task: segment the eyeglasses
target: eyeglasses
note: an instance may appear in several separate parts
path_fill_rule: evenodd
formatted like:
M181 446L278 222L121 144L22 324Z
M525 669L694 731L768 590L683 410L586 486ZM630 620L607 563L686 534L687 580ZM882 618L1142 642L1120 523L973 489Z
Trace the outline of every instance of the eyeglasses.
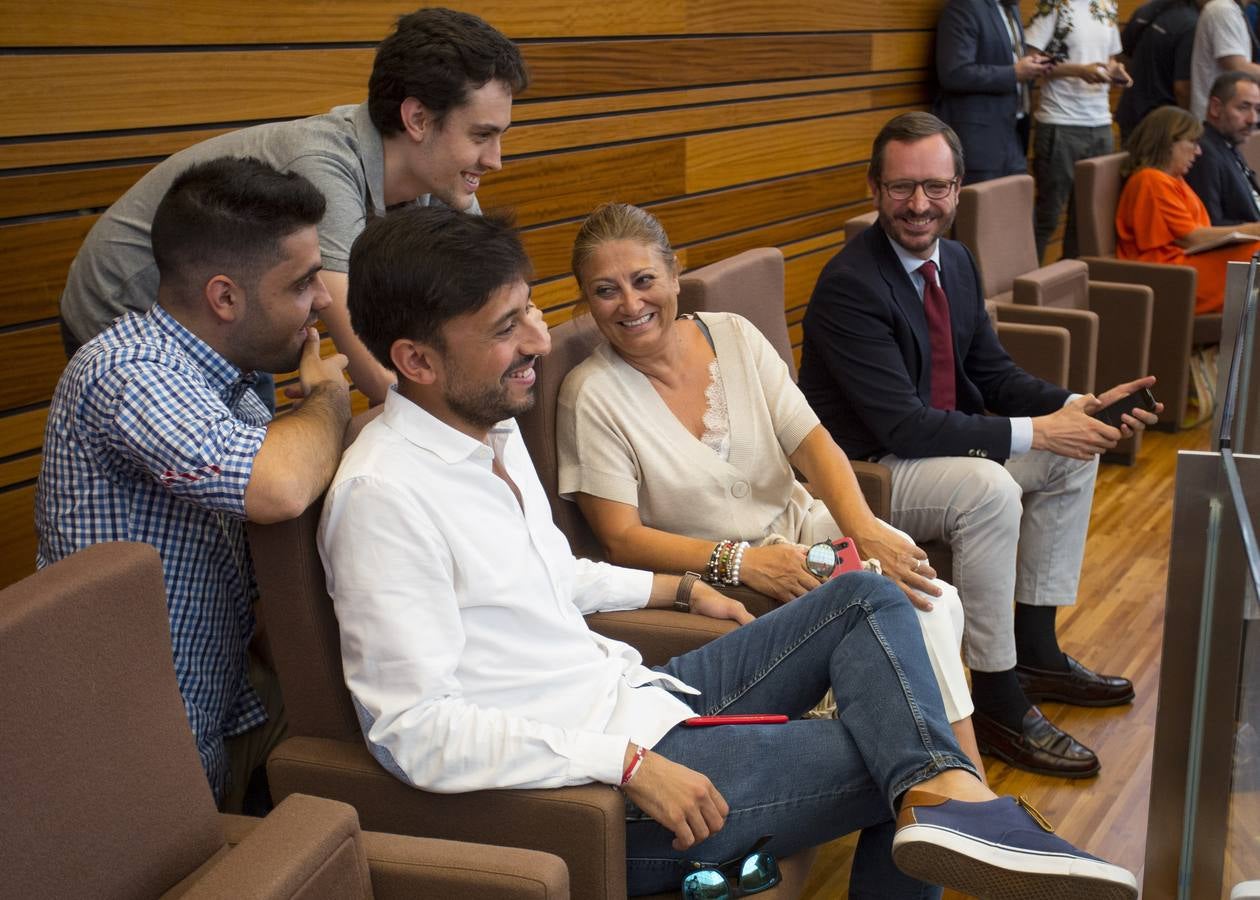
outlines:
M901 200L911 199L917 188L922 187L924 194L930 199L938 200L947 198L959 182L957 178L949 180L942 180L934 179L921 181L901 180L889 182L880 182L881 186L892 199Z
M729 900L759 893L779 884L780 874L774 855L760 849L772 839L769 835L758 839L746 854L735 859L715 866L693 863L697 870L687 874L682 880L682 895L685 900Z

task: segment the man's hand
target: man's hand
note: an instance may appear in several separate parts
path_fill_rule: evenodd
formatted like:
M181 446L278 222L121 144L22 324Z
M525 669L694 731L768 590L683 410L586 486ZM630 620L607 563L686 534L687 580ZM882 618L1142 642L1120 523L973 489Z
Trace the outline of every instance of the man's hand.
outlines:
M862 535L853 534L862 557L878 559L884 575L890 578L903 591L914 606L925 611L929 611L934 607L929 598L922 595L940 596L943 590L931 581L937 574L928 562L927 554L902 533L879 520L875 520L875 526Z
M1114 84L1126 87L1132 86L1133 82L1123 63L1116 59L1111 59L1106 66L1109 81Z
M751 622L754 618L742 602L726 596L722 594L707 583L697 582L691 588L691 608L693 613L716 619L725 619L734 621L741 625Z
M621 789L642 811L676 835L672 845L676 851L683 851L711 836L723 827L729 808L725 800L706 776L675 763L656 753L648 753L644 758L635 777ZM627 747L624 766L628 766L637 748L632 744Z
M787 602L798 597L819 586L821 582L805 568L805 551L800 545L785 542L759 547L750 547L744 552L739 573L742 583L781 602Z
M294 400L299 400L307 396L319 384L330 383L348 392L349 386L342 374L347 367L348 361L346 355L338 353L326 359L320 357L320 337L316 327L307 328L307 337L302 349L298 372L299 383L285 388L285 396Z
M1126 438L1158 423L1158 414L1163 411L1165 405L1157 402L1154 412L1135 407L1123 411L1121 432ZM1119 385L1098 396L1097 405L1086 409L1091 414L1097 410L1108 406L1139 390L1153 386L1156 380L1154 376L1146 376L1140 379Z
M1055 413L1032 418L1033 432L1032 449L1045 450L1071 458L1085 460L1114 448L1117 442L1124 436L1121 431L1091 417L1088 413L1103 406L1094 395L1084 395L1067 404Z
M1040 53L1030 53L1017 60L1014 66L1017 81L1030 81L1047 73L1055 66L1052 58Z

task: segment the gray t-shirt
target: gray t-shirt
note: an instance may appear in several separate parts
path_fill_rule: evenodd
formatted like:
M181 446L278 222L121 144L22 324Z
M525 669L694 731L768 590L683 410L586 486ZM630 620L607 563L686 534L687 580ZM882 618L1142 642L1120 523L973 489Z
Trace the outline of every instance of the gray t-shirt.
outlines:
M370 216L384 214L384 155L381 135L370 120L366 103L336 107L326 114L292 121L259 125L215 137L174 154L150 171L104 213L89 233L72 264L60 302L61 317L72 335L82 344L111 325L115 319L128 311L145 312L157 299L158 275L151 248L150 229L156 208L175 178L193 164L224 156L254 156L282 171L299 172L321 190L328 204L318 230L324 268L337 272L347 272L350 247ZM480 211L474 196L471 211ZM417 199L427 206L429 194Z
M1197 120L1204 120L1211 87L1217 77L1225 71L1218 63L1219 58L1236 55L1248 60L1252 60L1252 46L1247 20L1235 0L1211 0L1201 10L1196 27L1191 64L1191 92L1190 111Z

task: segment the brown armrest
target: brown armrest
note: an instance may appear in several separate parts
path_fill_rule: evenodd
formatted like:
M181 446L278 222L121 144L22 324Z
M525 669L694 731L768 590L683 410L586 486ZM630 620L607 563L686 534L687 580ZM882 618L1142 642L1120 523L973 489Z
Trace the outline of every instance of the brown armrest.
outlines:
M1055 308L1016 304L998 304L1000 323L1055 326L1065 328L1071 335L1068 374L1065 386L1075 393L1093 393L1096 382L1095 376L1098 347L1098 315L1091 310Z
M557 855L567 864L572 896L597 900L626 897L624 797L608 785L594 784L548 790L491 790L457 794L439 794L415 789L389 774L371 757L363 743L300 736L284 741L269 757L267 767L272 796L278 799L300 791L353 804L365 830L533 849Z
M405 900L422 897L457 897L461 900L498 900L503 897L523 900L566 900L570 896L568 871L563 861L555 855L531 850L370 832L362 832L361 839L370 870L372 890L376 900Z
M1096 383L1099 390L1105 391L1121 383L1147 374L1155 352L1151 338L1154 319L1154 294L1150 287L1129 283L1121 284L1091 280L1089 288L1090 307L1099 315L1099 338ZM1190 335L1187 322L1186 339Z
M891 471L880 463L852 460L851 464L863 494L868 505L876 517L886 521L891 517Z
M1154 294L1149 286L1092 281L1090 285L1090 305L1099 313L1100 329L1097 374L1098 391L1105 391L1119 384L1143 376L1150 371L1154 353L1152 336L1154 315ZM1141 440L1140 434L1120 442L1114 449L1103 455L1103 461L1130 464L1135 462Z
M663 609L645 609L631 611L595 613L586 617L587 624L595 631L607 637L624 642L636 648L643 656L644 664L649 666L660 665L677 656L690 651L734 629L736 625L732 622L712 619L704 616Z
M1066 386L1070 368L1071 336L1067 329L1056 326L1012 323L999 319L996 331L1001 344L1022 369L1039 378L1056 385Z
M1166 405L1159 422L1166 427L1178 428L1184 415L1189 386L1188 363L1194 328L1194 299L1198 273L1191 267L1092 257L1084 259L1089 266L1091 280L1143 285L1154 291L1154 309L1150 345L1149 372L1157 377L1156 395ZM1099 371L1098 386L1103 390L1111 387ZM1104 351L1100 342L1099 357L1103 358Z
M258 900L286 900L297 896L366 897L370 895L370 879L365 855L359 843L359 824L354 810L347 805L302 795L288 797L257 825L243 841L204 873L184 895L187 900L207 900L211 898L249 897Z

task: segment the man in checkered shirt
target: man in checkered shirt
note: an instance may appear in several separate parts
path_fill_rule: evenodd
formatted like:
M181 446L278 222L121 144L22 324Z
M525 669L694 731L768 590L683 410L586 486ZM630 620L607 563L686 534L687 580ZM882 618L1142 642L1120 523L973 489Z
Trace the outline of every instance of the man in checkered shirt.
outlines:
M321 359L315 321L330 298L320 278L321 259L316 228L326 208L323 195L300 174L283 174L256 159L223 157L193 166L176 179L158 207L153 224L153 247L160 275L158 302L147 314L128 314L77 352L60 378L49 412L36 505L40 568L92 543L121 540L151 543L164 563L176 674L203 765L217 801L227 810L239 809L250 774L284 730L275 678L249 654L257 592L243 523L278 521L296 516L321 494L335 470L350 409L342 355ZM274 421L251 388L257 372L280 372L298 369L300 384L288 391L301 405Z

